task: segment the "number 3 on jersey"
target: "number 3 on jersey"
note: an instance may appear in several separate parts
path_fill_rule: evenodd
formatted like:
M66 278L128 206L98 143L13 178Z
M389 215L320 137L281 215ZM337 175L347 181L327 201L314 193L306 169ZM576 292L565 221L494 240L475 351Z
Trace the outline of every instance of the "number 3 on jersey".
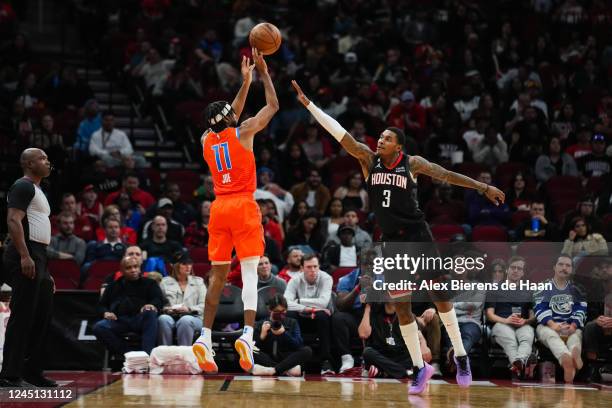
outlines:
M220 173L225 172L223 171L231 170L232 166L229 151L229 147L227 142L225 142L220 144L214 145L211 147L214 153L217 170ZM226 184L231 182L230 174L227 173L223 175L222 183ZM221 149L223 152L223 158L224 163L222 163L221 154ZM225 164L225 167L222 165Z
M391 190L383 190L384 200L382 204L382 207L390 207Z

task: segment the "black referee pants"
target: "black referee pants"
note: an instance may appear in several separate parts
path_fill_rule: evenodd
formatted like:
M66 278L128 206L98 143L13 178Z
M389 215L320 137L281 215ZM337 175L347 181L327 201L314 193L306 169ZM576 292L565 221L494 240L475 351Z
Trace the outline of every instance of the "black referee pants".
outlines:
M21 273L20 257L12 243L8 245L3 258L4 262L4 276L7 282L12 288L12 292L10 305L11 313L6 330L4 346L2 370L0 377L10 379L15 379L42 374L43 364L43 352L47 330L52 316L53 298L53 284L47 271L46 245L28 242L28 248L31 256L34 261L36 274L34 279L29 279Z

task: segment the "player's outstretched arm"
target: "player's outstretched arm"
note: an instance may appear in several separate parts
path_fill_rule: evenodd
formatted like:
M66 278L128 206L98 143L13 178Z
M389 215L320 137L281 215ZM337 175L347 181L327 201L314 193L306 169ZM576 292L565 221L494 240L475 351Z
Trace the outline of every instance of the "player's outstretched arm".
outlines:
M349 154L359 160L365 177L367 179L375 154L368 146L355 140L353 136L349 133L334 119L319 108L311 101L307 98L295 80L293 80L292 85L297 93L297 98L311 113L318 123L330 133L343 147Z
M241 64L241 72L243 80L240 88L236 96L231 105L235 113L237 118L239 118L243 110L252 80L252 72L255 67L255 64L251 64L249 57L243 56Z
M252 140L255 134L266 127L274 115L279 109L279 104L276 93L263 56L257 49L253 48L252 50L254 62L261 77L264 87L266 101L266 105L252 118L245 120L240 126L239 130L241 140L249 141L249 145L252 150Z
M482 193L492 202L497 205L504 203L505 199L505 195L502 191L495 187L475 180L462 174L450 171L437 164L428 161L420 156L410 156L410 169L414 175L423 174L433 178L450 184L473 189Z

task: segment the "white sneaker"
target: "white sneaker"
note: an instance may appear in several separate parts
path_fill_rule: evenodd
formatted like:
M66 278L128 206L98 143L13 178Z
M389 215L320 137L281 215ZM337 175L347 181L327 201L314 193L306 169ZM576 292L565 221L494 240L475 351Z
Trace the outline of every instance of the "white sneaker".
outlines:
M441 369L440 368L439 363L433 363L431 364L434 370L432 377L442 377Z
M249 372L253 369L254 363L254 359L253 352L255 347L253 341L241 336L235 342L235 348L240 356L239 362L241 367L244 371Z
M212 344L208 344L204 339L204 336L200 336L195 342L192 347L192 350L198 362L198 364L201 370L206 373L213 374L218 372L218 367L214 360L215 353L212 347Z
M258 376L271 376L275 374L275 369L272 367L266 367L258 364L254 364L252 370L251 374Z
M348 370L352 369L354 366L354 360L351 354L346 354L341 356L341 360L342 362L341 366L339 370L339 374L341 374Z
M300 377L302 374L300 365L297 365L292 368L286 371L286 375L288 376L295 377Z

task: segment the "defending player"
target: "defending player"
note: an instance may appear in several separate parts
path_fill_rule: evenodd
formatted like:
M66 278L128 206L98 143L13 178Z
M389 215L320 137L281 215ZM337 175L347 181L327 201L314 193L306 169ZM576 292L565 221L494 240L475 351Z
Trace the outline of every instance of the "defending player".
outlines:
M416 188L416 175L423 174L447 183L477 190L497 205L504 202L505 194L495 187L479 182L461 174L450 171L419 156L410 156L403 153L405 137L402 131L396 128L388 128L382 132L378 140L376 153L371 151L367 145L358 142L335 120L326 114L306 97L297 83L292 81L293 86L297 92L299 101L309 110L314 117L344 148L348 153L359 160L369 190L370 202L383 234L381 242L433 242L433 237L413 192ZM412 314L410 301L397 303L396 309L402 334L415 367L413 381L409 388L409 394L422 393L433 373L433 367L423 361L420 351L417 324ZM451 341L454 351L454 359L457 366L457 384L464 387L469 386L472 378L469 360L464 348L455 312L447 294L438 290L430 293Z
M218 371L212 347L211 331L221 293L229 271L233 247L240 261L243 284L242 297L244 308L244 332L235 343L235 347L240 356L240 365L247 372L253 368L253 328L257 306L257 265L264 252L264 237L260 209L253 197L256 186L256 168L253 150L253 141L255 134L265 128L279 108L278 100L263 56L253 48L254 67L244 58L242 64L243 83L232 105L223 101L214 102L208 105L205 111L205 119L209 128L202 137L203 156L212 174L216 198L211 207L209 230L209 258L212 264L211 276L207 292L202 334L193 345L193 350L203 371L207 373L214 373ZM256 66L264 86L266 105L253 117L246 120L239 126L237 122L245 102L251 80L251 71Z

